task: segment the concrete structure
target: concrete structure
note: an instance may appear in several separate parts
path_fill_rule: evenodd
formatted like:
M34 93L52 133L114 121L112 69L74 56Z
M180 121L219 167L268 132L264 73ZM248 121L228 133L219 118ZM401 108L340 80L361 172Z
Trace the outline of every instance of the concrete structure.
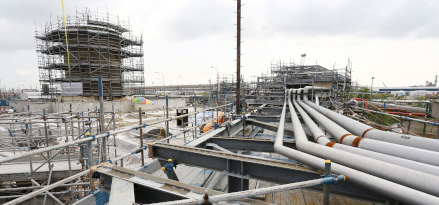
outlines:
M129 22L108 14L103 15L87 11L77 13L76 16L67 16L66 21L66 29L65 31L62 17L58 17L56 23L48 22L42 31L37 31L36 34L39 71L42 94L44 96L54 97L61 94L61 88L62 82L67 87L75 85L79 85L78 91L72 95L94 96L98 96L98 76L101 74L104 88L103 95L109 97L118 97L133 94L131 88L144 85L143 50L143 44L142 37L139 38L133 37L129 30ZM67 55L67 47L69 50L69 55Z

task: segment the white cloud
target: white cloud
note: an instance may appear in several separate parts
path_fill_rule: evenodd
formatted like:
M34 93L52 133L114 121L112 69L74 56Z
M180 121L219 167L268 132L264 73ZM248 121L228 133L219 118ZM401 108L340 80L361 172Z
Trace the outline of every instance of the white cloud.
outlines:
M370 0L351 1L347 0L328 1L304 0L243 0L242 18L242 54L242 73L246 79L266 71L272 61L278 59L287 61L291 58L300 62L299 55L307 52L307 63L316 62L330 69L336 61L338 67L344 67L349 56L352 60L354 67L354 79L358 78L361 84L369 84L371 75L376 76L376 82L384 81L388 86L420 84L433 80L439 64L437 54L439 43L439 2L434 0L410 1L390 0L386 1ZM178 80L180 84L208 83L209 78L215 78L216 73L210 66L219 67L221 74L232 74L236 69L235 15L236 1L230 0L196 0L102 1L65 1L66 14L72 15L88 6L91 10L108 11L130 20L132 29L135 35L143 34L144 42L146 84L151 86L151 81L156 81L154 85L161 84L157 78L161 78L155 71L164 72L166 84L176 84L177 76L184 76ZM38 81L37 58L35 40L35 20L37 28L50 20L62 15L61 2L29 1L10 1L3 1L0 10L0 77L2 82L14 86L18 84L30 84L34 86ZM25 75L31 71L32 75Z

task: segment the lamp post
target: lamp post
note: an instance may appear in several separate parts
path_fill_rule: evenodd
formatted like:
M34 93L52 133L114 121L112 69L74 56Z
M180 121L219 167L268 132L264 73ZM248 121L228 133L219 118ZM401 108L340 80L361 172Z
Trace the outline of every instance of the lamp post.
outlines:
M156 79L160 81L159 82L163 79L158 78ZM157 88L156 89L156 94L158 89L158 88ZM158 93L158 96L160 96L160 93ZM159 85L158 83L157 86L158 87ZM164 89L164 88L163 87L163 89Z
M162 75L163 85L163 90L165 96L166 93L165 88L164 75L163 73L159 72L154 72Z
M219 82L219 70L217 68L213 67L210 68L218 70L217 71L217 103L219 99L218 99L220 91Z
M177 94L179 91L179 85L178 81L180 77L181 77L183 76L178 76L177 79Z
M371 85L370 96L369 102L370 101L372 100L373 86L373 81L375 77L370 78L372 79Z

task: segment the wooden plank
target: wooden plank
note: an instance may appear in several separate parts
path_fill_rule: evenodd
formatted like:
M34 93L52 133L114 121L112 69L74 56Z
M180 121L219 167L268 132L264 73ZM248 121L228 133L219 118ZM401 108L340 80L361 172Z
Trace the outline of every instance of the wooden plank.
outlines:
M288 191L285 191L280 193L281 195L281 204L288 204Z
M336 195L330 194L330 198L329 203L331 205L338 205L339 204L335 196Z
M278 193L274 193L274 199L272 203L277 204L281 204L281 195L278 191Z
M305 203L302 191L301 189L297 189L289 191L289 204L291 204L304 205Z
M313 191L315 190L311 191L312 194L311 195L313 196L314 200L318 200L318 203L323 203L323 193L318 191Z
M337 195L336 197L339 202L339 204L344 205L349 205L356 204L355 201L349 198L344 197L340 196Z
M303 189L302 191L304 196L305 202L305 204L311 204L309 205L313 204L311 205L315 204L318 204L318 200L315 200L310 191L306 189Z
M373 203L367 202L360 200L355 200L355 203L359 205L373 205Z

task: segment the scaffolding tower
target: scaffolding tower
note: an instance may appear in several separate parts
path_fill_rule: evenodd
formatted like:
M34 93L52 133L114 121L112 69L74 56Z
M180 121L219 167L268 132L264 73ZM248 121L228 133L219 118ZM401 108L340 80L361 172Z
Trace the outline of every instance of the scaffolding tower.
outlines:
M130 25L128 20L124 20L116 16L110 15L108 12L103 14L86 9L82 12L76 12L76 16L66 16L66 26L70 59L70 70L69 72L66 38L63 19L62 16L56 18L56 22L49 21L40 31L36 30L36 39L38 58L38 66L42 95L47 97L53 98L61 94L61 83L82 83L82 95L85 97L98 96L98 76L102 75L103 91L104 96L111 97L120 97L134 94L135 88L144 86L144 76L143 43L142 37L134 37L129 29Z

